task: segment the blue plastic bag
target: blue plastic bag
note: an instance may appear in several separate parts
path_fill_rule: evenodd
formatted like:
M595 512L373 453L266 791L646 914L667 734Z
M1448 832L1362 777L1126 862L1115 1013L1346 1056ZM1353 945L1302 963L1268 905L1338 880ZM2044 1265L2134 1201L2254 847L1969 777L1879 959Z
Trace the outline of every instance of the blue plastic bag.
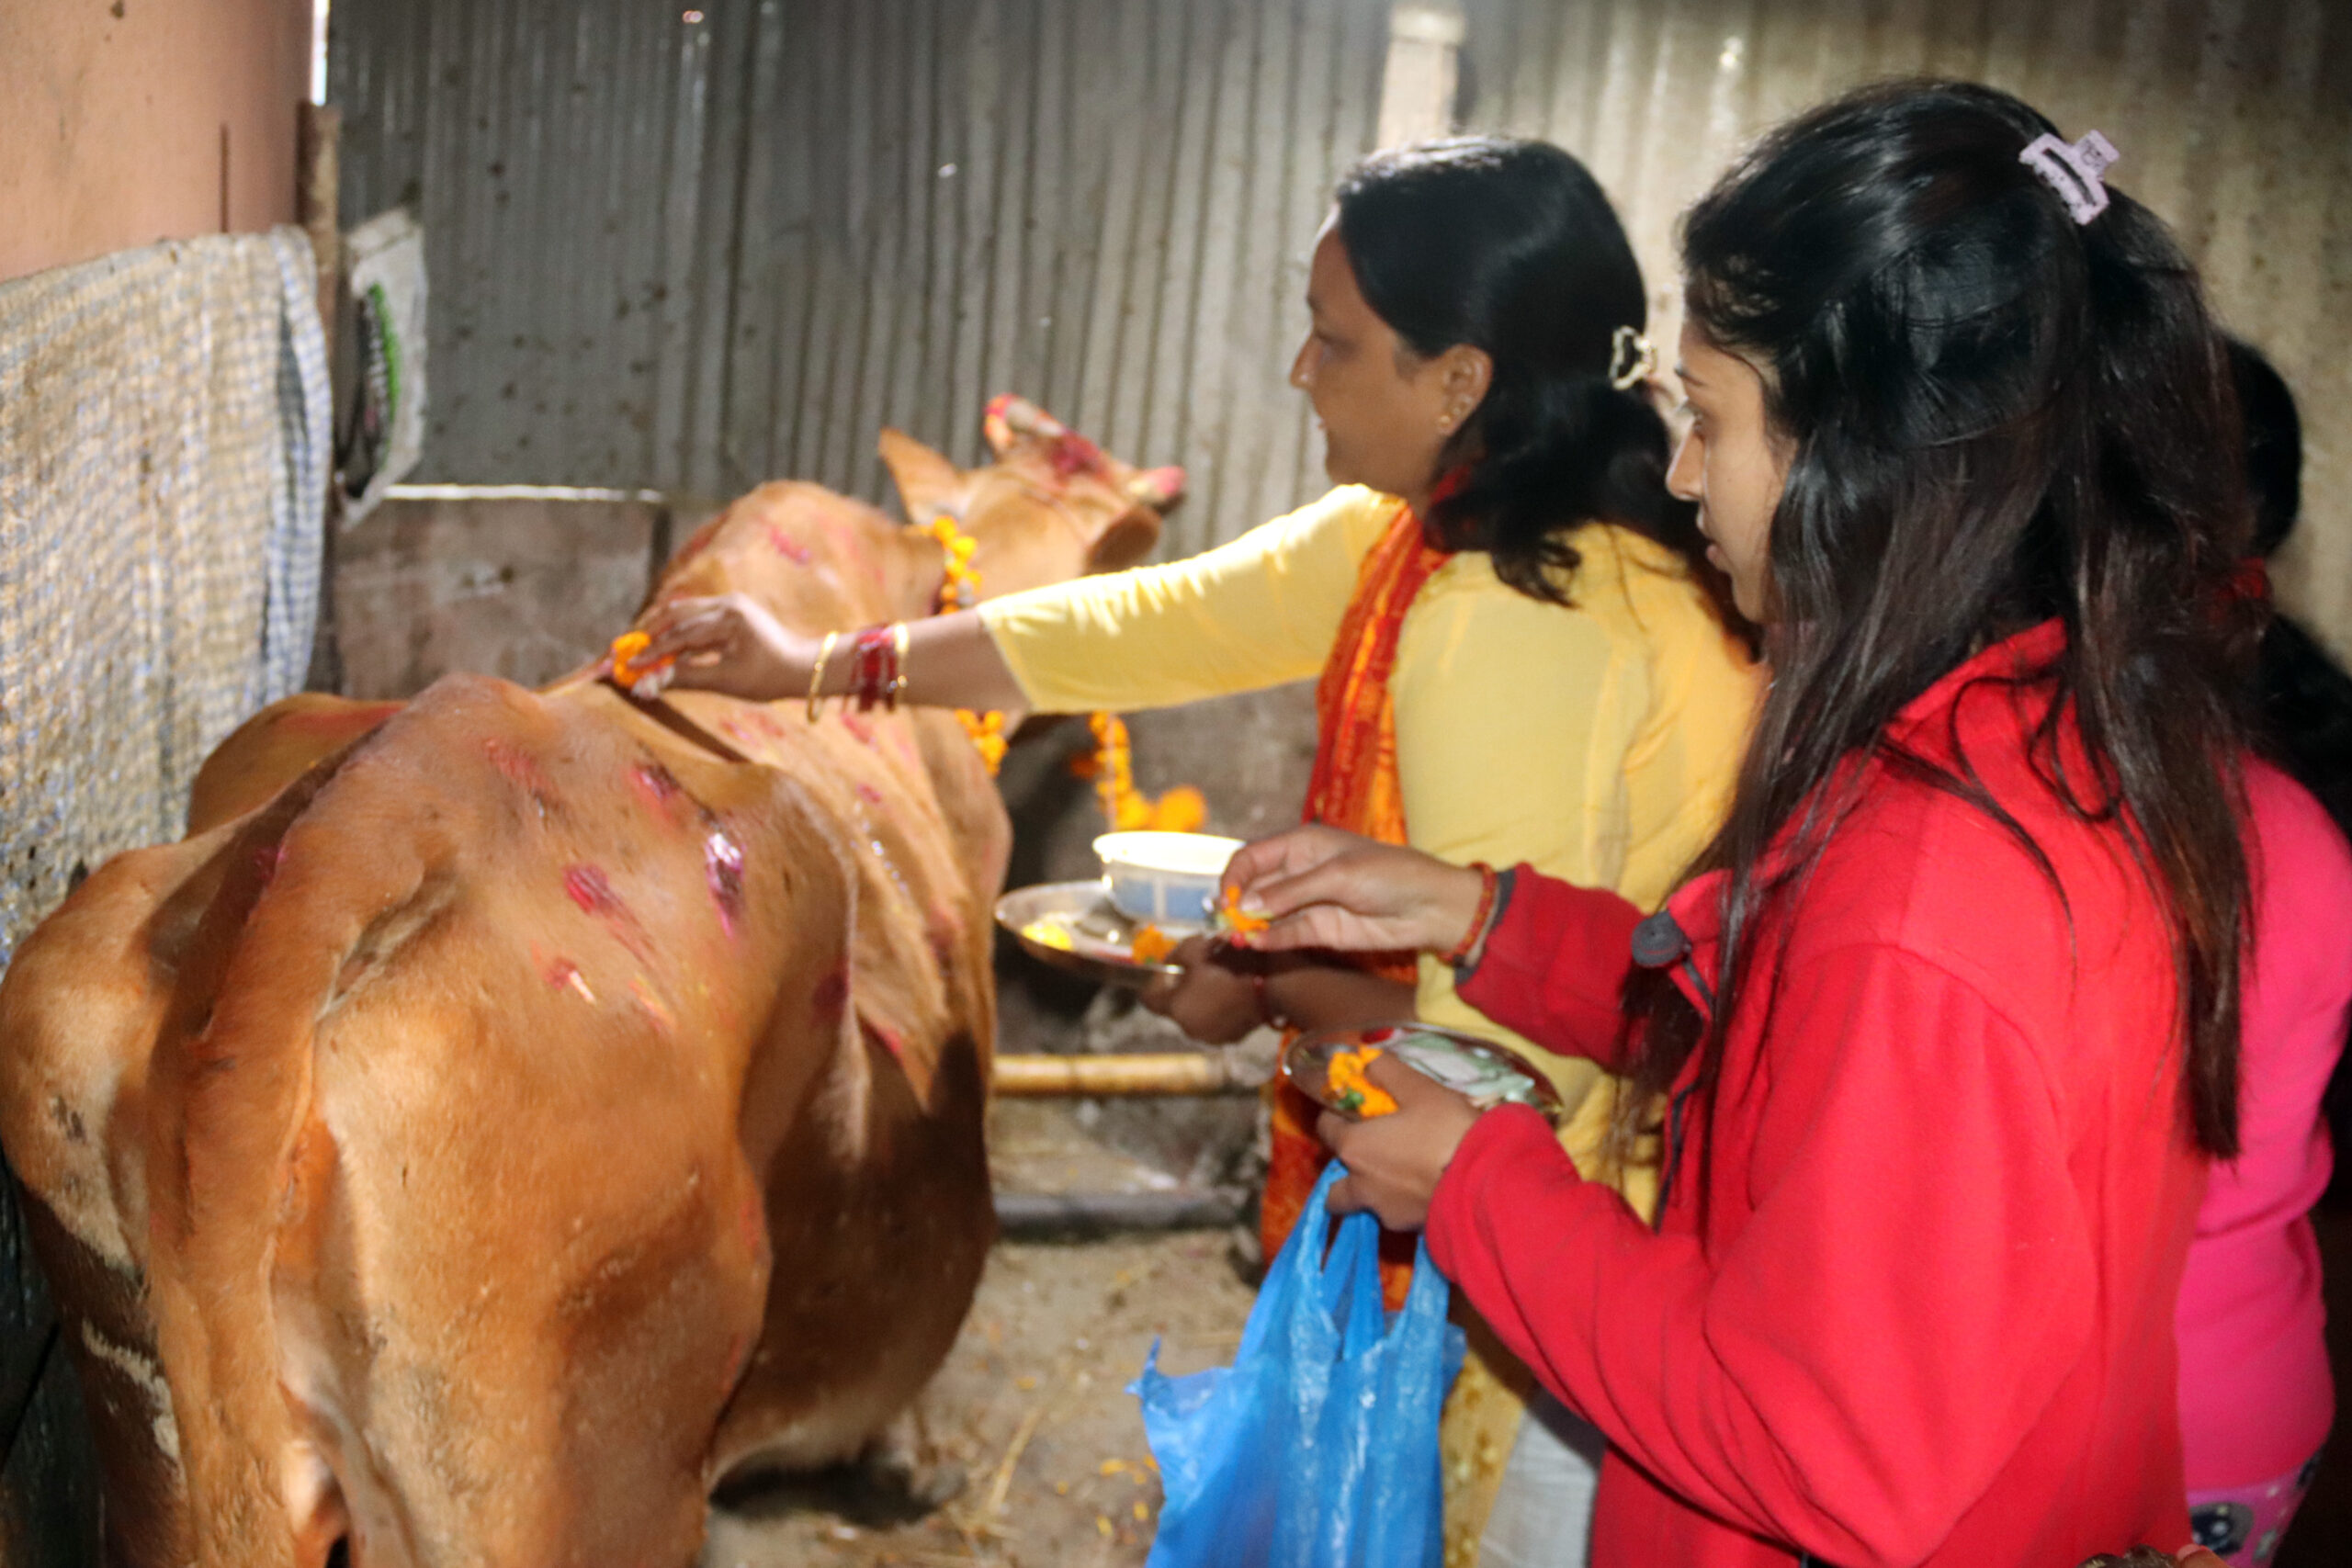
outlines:
M1392 1315L1382 1307L1375 1220L1363 1213L1341 1220L1326 1256L1327 1191L1344 1172L1336 1162L1328 1168L1261 1288L1233 1365L1175 1379L1158 1372L1156 1342L1136 1383L1148 1439L1159 1468L1165 1500L1148 1568L1264 1563L1269 1568L1436 1568L1442 1558L1442 1499L1438 1429L1442 1401L1464 1357L1464 1336L1446 1317L1449 1287L1420 1246L1406 1304Z

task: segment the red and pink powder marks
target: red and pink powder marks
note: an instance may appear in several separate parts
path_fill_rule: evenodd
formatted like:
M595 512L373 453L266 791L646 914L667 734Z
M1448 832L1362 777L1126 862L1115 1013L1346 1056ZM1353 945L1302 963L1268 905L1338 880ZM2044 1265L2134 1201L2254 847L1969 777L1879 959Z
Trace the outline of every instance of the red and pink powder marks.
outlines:
M850 992L850 968L846 959L819 982L811 1000L816 1020L821 1025L837 1022L845 1010Z
M482 750L493 767L511 783L528 791L544 792L546 781L535 759L510 743L495 737L482 741Z
M903 1066L906 1054L906 1042L902 1033L891 1026L862 1016L860 1021L861 1029L867 1037L881 1045L893 1060Z
M565 868L563 878L566 894L582 911L599 920L631 953L644 957L648 950L647 934L640 921L615 889L607 874L601 867L586 863L574 863Z
M855 562L877 591L888 589L888 577L876 552L866 547L854 523L836 514L826 513L819 515L818 523L825 536L831 555L835 561Z
M765 527L765 534L769 544L775 552L799 566L806 567L813 563L814 557L808 547L787 533L779 525L768 524Z
M1057 479L1066 480L1080 473L1100 473L1103 468L1103 457L1100 449L1087 438L1071 431L1053 440L1047 447L1047 457Z
M657 761L636 764L628 772L629 782L633 792L645 806L660 814L666 815L671 805L685 795L684 787L667 767Z
M532 949L533 959L543 981L552 989L570 990L592 1006L596 1005L597 998L578 964L568 957L548 954L534 942Z
M925 923L927 942L944 975L953 973L958 951L964 942L967 928L962 912L946 900L935 898L929 908Z
M531 945L532 963L543 982L551 989L571 992L591 1006L598 1005L598 996L579 964L570 957L549 953L536 942ZM630 999L658 1033L667 1035L676 1032L676 1013L655 987L641 973L631 976L628 987Z
M494 769L530 800L539 819L545 822L554 804L556 795L536 759L512 744L495 737L483 741L481 749Z
M745 856L740 845L723 830L715 829L707 835L704 846L706 878L724 932L732 939L743 912Z
M676 1023L675 1014L654 987L640 975L632 977L629 987L632 999L660 1033L668 1034L674 1032Z

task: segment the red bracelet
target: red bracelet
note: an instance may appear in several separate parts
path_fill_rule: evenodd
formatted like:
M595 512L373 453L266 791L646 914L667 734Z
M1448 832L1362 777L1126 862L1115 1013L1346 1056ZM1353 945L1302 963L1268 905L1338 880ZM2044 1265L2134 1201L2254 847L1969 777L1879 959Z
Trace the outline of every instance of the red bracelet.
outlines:
M867 627L856 633L852 647L851 694L860 713L869 712L878 704L892 712L904 683L903 668L909 635L903 623Z
M1461 941L1440 960L1449 967L1457 967L1465 960L1486 932L1488 920L1493 911L1498 892L1499 878L1494 868L1487 863L1476 862L1470 868L1480 873L1482 885L1480 897L1473 919Z

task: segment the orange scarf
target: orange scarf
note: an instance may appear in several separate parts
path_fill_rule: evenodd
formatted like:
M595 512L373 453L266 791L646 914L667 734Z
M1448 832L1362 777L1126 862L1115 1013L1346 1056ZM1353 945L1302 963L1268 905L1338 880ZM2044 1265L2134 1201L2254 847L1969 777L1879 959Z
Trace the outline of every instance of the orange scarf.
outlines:
M1303 818L1385 842L1405 843L1406 827L1397 767L1394 699L1390 684L1404 618L1421 588L1450 554L1427 544L1419 521L1409 508L1400 507L1395 520L1362 561L1356 584L1316 692L1318 741ZM1268 1175L1261 1206L1261 1241L1269 1262L1288 1235L1329 1156L1313 1132L1317 1107L1286 1081L1276 1079ZM1411 983L1417 973L1413 953L1365 954L1362 966L1384 977ZM1384 1280L1399 1302L1402 1277Z
M1397 767L1394 699L1390 687L1403 621L1419 591L1450 554L1427 544L1418 519L1408 507L1403 508L1361 564L1356 586L1317 688L1318 743L1303 818L1394 844L1407 841ZM1385 954L1377 968L1387 973L1396 960Z

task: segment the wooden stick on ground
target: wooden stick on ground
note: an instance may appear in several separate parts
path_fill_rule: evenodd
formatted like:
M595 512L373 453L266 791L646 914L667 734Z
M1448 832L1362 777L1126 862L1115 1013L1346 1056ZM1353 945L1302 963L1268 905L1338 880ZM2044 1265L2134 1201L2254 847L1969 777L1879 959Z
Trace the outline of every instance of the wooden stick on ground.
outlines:
M1006 1055L994 1059L994 1087L998 1094L1012 1097L1095 1097L1209 1095L1254 1092L1258 1085L1232 1053L1180 1052L1100 1055Z

